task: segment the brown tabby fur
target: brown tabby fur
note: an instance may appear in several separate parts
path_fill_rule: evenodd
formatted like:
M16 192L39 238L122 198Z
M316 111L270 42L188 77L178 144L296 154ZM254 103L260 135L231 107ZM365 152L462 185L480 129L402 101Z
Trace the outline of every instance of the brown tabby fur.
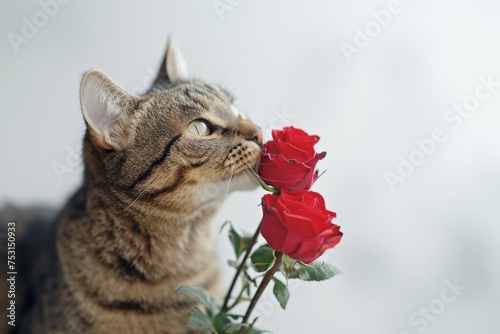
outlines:
M228 191L254 188L252 176L258 165L261 142L261 129L231 112L231 98L224 90L197 80L171 80L164 65L151 90L144 97L130 94L99 71L88 71L82 83L82 106L88 129L83 137L85 169L83 185L68 202L53 229L52 238L38 255L30 274L24 274L22 279L29 276L34 283L24 318L18 320L17 333L194 333L187 326L187 314L193 306L193 300L174 291L181 285L202 286L215 296L220 294L219 271L213 247L213 228L211 220ZM92 113L85 114L85 104L96 100L98 105L118 112L107 117L108 125L106 132L92 120ZM187 127L193 120L208 120L212 134L205 137L188 132ZM99 91L88 89L85 85L94 85Z

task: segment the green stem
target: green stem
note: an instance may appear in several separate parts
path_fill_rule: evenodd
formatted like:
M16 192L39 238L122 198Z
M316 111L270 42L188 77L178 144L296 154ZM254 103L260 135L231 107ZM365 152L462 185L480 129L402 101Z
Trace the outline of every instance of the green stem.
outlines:
M249 244L242 260L234 276L228 292L227 293L222 307L222 311L225 312L228 310L228 304L233 290L236 284L236 282L241 272L245 266L246 262L259 235L262 223L262 220L255 232Z
M227 312L229 311L236 306L242 297L242 296L245 291L245 290L249 284L250 283L245 283L242 288L240 292L232 304L225 309L225 312Z
M247 323L248 320L257 302L261 296L268 284L271 280L279 267L282 261L283 253L279 252L276 252L276 258L274 263L272 267L267 271L250 303L250 304L242 321L242 323ZM248 328L242 328L239 334L245 334Z

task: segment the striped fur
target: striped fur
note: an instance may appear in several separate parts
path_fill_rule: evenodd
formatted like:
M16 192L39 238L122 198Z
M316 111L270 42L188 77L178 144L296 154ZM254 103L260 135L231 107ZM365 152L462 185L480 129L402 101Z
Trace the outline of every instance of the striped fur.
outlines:
M260 128L231 112L231 96L221 89L197 80L171 80L163 65L159 77L149 92L143 96L130 95L101 72L91 71L83 78L98 83L102 96L91 97L120 113L105 120L106 126L94 124L91 112L84 114L88 129L83 140L85 168L83 185L67 203L54 230L54 242L42 253L44 266L33 274L37 285L33 305L21 324L19 333L192 333L187 327L187 314L194 305L193 300L174 291L181 285L203 286L214 295L219 295L220 279L214 252L212 219L228 191L253 188L256 184L252 176L258 165L261 143ZM213 130L210 136L202 137L187 131L187 125L198 119L206 120ZM89 94L82 86L82 94Z

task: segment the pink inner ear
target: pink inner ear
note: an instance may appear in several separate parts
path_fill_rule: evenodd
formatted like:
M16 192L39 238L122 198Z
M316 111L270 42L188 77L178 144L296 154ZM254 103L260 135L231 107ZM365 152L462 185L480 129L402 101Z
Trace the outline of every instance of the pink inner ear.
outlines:
M83 115L93 139L94 143L103 148L108 149L123 149L126 145L126 141L116 138L115 129L117 128L118 116L127 103L132 97L124 89L109 78L104 73L93 70L87 73L84 77L81 88L81 102Z
M111 144L106 141L103 135L96 132L94 128L93 127L89 125L88 128L91 135L91 137L94 143L98 145L100 147L106 149L112 149L114 148Z

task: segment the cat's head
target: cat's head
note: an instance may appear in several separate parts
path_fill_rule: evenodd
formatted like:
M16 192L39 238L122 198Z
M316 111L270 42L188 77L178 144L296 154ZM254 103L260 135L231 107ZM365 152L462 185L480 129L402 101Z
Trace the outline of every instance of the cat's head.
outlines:
M146 204L173 209L183 203L186 208L192 204L198 206L221 197L231 190L254 188L262 143L262 132L260 128L246 119L232 103L232 96L222 89L195 79L188 79L179 53L170 40L166 55L157 78L149 92L142 96L131 94L99 70L91 70L85 74L81 86L81 102L82 112L88 129L84 145L84 154L90 182L102 185L121 198L130 199L141 205Z

